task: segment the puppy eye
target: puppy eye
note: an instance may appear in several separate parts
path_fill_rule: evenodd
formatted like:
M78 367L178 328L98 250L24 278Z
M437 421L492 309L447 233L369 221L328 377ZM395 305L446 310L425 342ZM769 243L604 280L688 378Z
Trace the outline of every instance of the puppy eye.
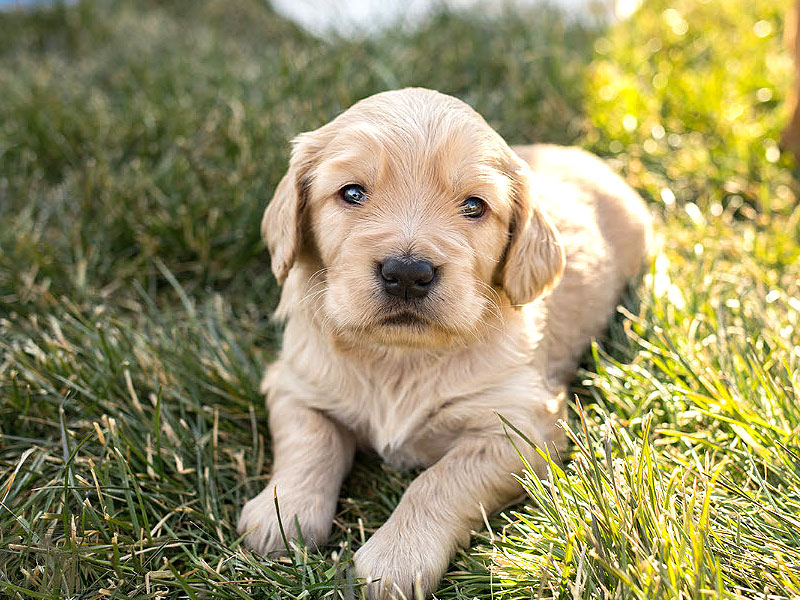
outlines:
M486 211L486 205L484 201L477 197L470 197L463 201L460 206L460 214L468 218L475 219L482 217Z
M342 188L339 192L340 198L345 202L352 205L360 205L367 201L367 193L362 186L355 184L351 184Z

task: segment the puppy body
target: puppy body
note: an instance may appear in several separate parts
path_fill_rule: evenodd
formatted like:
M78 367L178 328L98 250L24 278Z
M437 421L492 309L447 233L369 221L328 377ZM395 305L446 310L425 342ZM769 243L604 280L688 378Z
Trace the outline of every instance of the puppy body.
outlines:
M590 339L601 332L626 281L640 270L651 224L641 199L597 158L578 149L539 145L510 149L475 112L456 100L426 89L383 93L361 102L296 147L292 166L265 215L264 228L278 279L286 278L277 316L286 320L283 350L264 378L275 458L270 485L244 507L239 527L249 545L265 553L282 547L272 496L276 489L284 523L297 521L306 542L323 543L329 534L339 489L358 444L374 448L389 464L427 468L409 487L392 516L354 556L357 574L379 581L371 588L375 596L400 593L410 598L416 584L427 594L434 589L456 549L468 543L470 530L480 526L482 511L492 513L517 498L522 490L511 474L521 472L524 462L508 440L499 413L539 446L554 450L564 441L556 422L564 415L563 388ZM397 252L430 257L437 274L430 292L421 302L387 300L374 266ZM370 202L353 208L336 202L336 190L350 181L364 182ZM487 198L489 216L472 222L459 213L459 201L472 194ZM516 444L535 469L542 467L534 451L524 443Z

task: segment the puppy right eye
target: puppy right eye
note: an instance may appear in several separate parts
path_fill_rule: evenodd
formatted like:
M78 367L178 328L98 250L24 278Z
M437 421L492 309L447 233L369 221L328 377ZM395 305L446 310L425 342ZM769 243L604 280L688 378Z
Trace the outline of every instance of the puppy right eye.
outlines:
M362 186L355 184L350 184L339 190L339 195L342 200L348 204L355 205L360 205L367 201L367 193Z

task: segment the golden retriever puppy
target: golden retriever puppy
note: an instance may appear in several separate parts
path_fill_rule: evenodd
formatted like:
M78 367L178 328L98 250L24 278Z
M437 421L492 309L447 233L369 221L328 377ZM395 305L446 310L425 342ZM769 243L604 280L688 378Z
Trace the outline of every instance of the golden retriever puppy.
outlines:
M250 547L265 553L283 548L273 496L277 497L287 536L297 537L295 518L305 542L322 545L329 535L342 479L348 474L356 446L373 447L387 462L398 467L427 467L410 485L390 518L354 555L356 574L371 580L372 597L412 596L417 584L425 595L434 590L457 549L468 544L471 530L482 523L482 510L491 514L520 497L522 489L512 475L523 470L523 460L507 436L499 413L542 448L560 446L563 436L556 424L564 413L564 387L591 338L602 332L626 281L641 270L651 223L641 198L597 158L579 149L540 145L511 149L473 109L455 98L420 88L379 93L359 102L325 126L295 138L290 165L263 217L262 228L277 280L284 285L276 316L287 323L280 358L267 369L264 382L274 454L272 477L264 491L245 505L238 526ZM519 449L537 470L543 467L534 450L517 439Z

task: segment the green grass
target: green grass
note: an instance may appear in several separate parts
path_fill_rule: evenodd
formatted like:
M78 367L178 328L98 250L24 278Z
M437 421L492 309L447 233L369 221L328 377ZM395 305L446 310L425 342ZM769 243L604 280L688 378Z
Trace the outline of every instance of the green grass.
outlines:
M603 31L567 23L556 11L540 10L488 18L440 13L418 31L395 30L372 38L319 40L304 33L257 1L83 3L0 15L0 593L8 598L353 597L360 593L348 564L354 549L387 518L410 478L361 455L342 493L332 543L321 550L300 549L282 561L268 561L242 548L234 529L240 506L266 482L271 457L263 401L257 390L261 370L277 350L281 332L267 320L278 296L258 234L260 215L285 167L291 136L322 124L362 96L407 84L433 87L468 100L509 142L579 143L608 157L647 198L659 219L659 248L651 271L625 301L627 319L617 318L578 376L569 424L570 458L545 481L525 479L531 500L495 519L453 563L437 597L568 598L796 598L800 593L800 213L795 165L775 152L792 65L780 42L787 2L649 0L631 20Z

